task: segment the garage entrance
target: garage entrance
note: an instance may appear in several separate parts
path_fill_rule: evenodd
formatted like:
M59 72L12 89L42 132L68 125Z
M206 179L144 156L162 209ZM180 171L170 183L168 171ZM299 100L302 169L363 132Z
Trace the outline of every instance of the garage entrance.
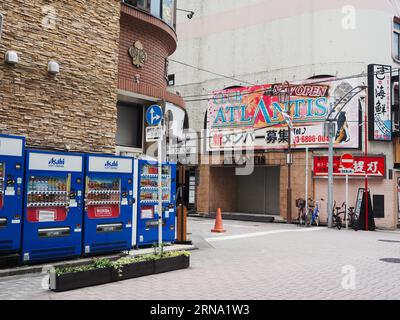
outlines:
M237 206L238 212L265 215L280 215L280 166L269 166L267 167L256 167L251 175L245 176L236 176L237 186Z

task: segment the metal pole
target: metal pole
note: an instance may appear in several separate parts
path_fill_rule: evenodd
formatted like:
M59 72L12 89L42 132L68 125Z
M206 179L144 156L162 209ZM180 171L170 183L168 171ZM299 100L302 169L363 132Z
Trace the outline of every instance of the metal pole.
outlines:
M364 164L368 163L367 162L368 152L368 116L367 112L368 104L368 90L366 94L365 105L364 120L365 124L364 129L365 130L364 137L365 148L364 152L365 155ZM368 213L369 207L368 209L369 203L368 180L367 168L365 168L365 230L368 231Z
M305 207L307 211L308 205L308 184L309 166L309 149L310 148L306 147L306 170L305 193Z
M161 123L159 127L160 131L160 137L158 141L158 217L159 215L158 222L158 244L161 251L162 243L163 243L162 236L163 221L162 204L162 148L163 134L162 125Z
M332 217L333 211L333 151L333 129L334 127L331 119L330 118L328 124L329 142L329 146L328 167L328 219L328 227L332 229L333 221L333 215Z
M349 176L350 175L346 174L346 198L345 202L346 200L345 212L346 228L347 229L349 228L348 215L348 206L349 196L348 198L349 194L349 189L348 191L349 187L348 185L349 183Z
M288 169L288 179L287 200L287 223L290 224L292 223L292 199L291 180L291 168L292 164L291 143L291 137L292 131L288 123L288 157L287 161ZM287 81L288 99L288 114L290 118L291 116L291 98L290 85Z

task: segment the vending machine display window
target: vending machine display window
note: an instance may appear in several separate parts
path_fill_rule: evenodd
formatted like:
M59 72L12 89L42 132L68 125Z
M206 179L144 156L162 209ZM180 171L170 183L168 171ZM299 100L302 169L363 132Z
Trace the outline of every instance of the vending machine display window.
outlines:
M124 205L121 202L121 178L91 178L87 177L86 188L86 204L89 218L93 219L116 218L120 216L120 205Z
M141 204L152 203L158 203L158 167L146 164L142 166L141 171L140 197ZM170 166L162 166L162 197L163 203L169 203L171 200L171 170Z
M46 222L65 221L67 217L69 205L73 205L69 195L70 185L70 176L66 177L38 176L30 176L28 180L27 201L27 208L28 212L27 217L28 222Z
M5 171L5 167L4 163L0 162L0 209L4 208L3 207L4 199L4 190L5 182L4 184Z

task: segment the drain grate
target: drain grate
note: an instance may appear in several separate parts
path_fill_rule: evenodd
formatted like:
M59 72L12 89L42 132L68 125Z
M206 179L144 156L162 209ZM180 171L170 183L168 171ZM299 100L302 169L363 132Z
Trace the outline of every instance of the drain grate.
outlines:
M400 243L400 241L394 240L378 240L379 242L392 243Z
M380 261L390 263L396 263L400 264L400 259L398 258L382 258L384 259L380 259Z

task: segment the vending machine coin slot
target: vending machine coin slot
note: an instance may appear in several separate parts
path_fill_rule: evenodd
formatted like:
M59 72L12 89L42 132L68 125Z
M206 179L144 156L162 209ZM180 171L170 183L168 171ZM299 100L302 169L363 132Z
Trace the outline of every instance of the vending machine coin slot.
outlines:
M7 226L7 218L0 218L0 228L3 228Z
M105 224L97 225L96 230L99 233L106 233L121 232L123 229L123 224L121 223L117 223L119 224Z
M61 228L46 228L38 229L38 234L39 238L54 238L65 237L70 236L70 228L68 227L65 227Z

